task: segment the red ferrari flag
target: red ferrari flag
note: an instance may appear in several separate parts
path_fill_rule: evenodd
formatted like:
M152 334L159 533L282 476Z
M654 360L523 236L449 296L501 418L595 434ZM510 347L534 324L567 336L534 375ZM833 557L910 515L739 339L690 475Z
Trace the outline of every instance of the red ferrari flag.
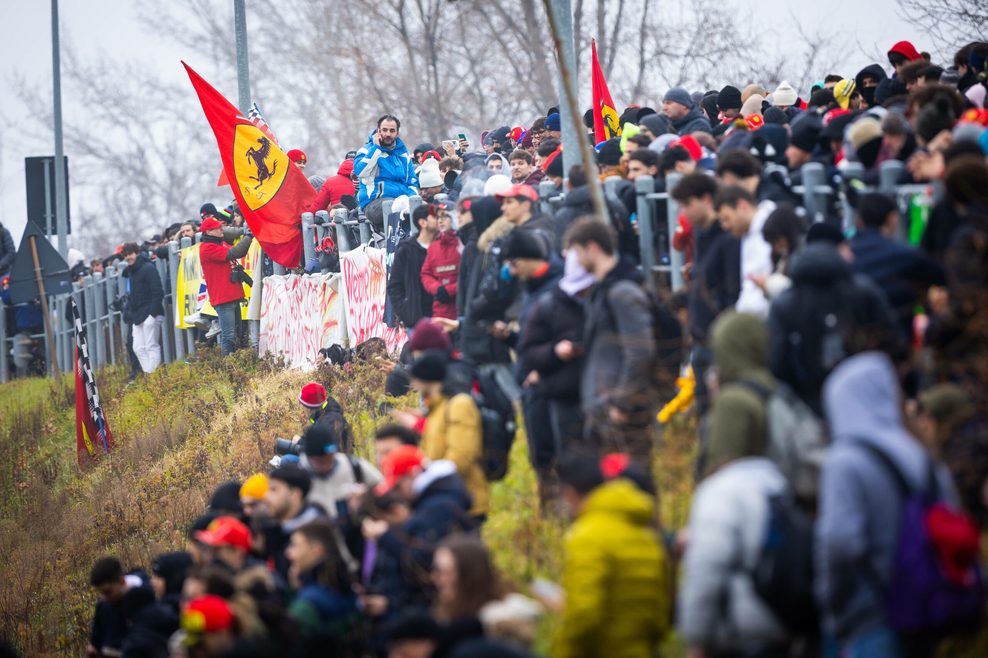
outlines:
M272 130L265 120L261 111L257 103L255 101L246 117L263 132L274 144L280 148L280 144L274 135ZM216 187L221 187L229 185L225 170L221 170Z
M288 268L298 268L302 254L301 215L314 199L316 192L303 174L287 157L277 144L185 63L183 62L216 139L225 173L247 223L264 250L274 261Z
M70 306L75 330L76 342L74 370L75 376L75 400L77 447L77 457L79 466L90 465L99 453L109 454L113 447L113 438L100 403L99 395L89 357L87 334L74 299L70 299Z
M595 40L592 40L592 60L591 65L592 87L592 94L594 110L594 142L599 143L621 135L621 128L615 106L608 89L604 75L599 63Z

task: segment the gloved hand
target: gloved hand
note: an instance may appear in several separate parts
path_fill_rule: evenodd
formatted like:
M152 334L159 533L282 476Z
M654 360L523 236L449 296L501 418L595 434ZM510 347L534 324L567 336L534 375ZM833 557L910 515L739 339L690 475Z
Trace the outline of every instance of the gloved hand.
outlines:
M444 286L439 286L436 293L435 297L440 303L447 304L451 302L451 298L448 292Z

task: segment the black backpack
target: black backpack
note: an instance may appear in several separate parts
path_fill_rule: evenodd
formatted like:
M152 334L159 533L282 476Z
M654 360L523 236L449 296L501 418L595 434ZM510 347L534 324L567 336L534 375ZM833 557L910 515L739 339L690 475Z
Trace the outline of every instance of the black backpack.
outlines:
M482 454L480 463L486 478L489 482L501 481L508 472L510 450L513 444L517 428L514 404L491 372L477 372L476 376L473 397L479 409L482 423Z
M768 497L769 514L758 559L751 574L756 593L792 633L803 636L813 636L819 633L820 617L813 590L814 576L813 551L814 529L813 520L797 503L791 491Z

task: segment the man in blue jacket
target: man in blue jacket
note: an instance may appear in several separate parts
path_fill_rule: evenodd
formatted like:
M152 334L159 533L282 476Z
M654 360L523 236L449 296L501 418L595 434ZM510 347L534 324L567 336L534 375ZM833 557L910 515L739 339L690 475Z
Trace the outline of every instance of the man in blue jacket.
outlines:
M359 206L363 209L373 200L416 194L417 180L414 169L414 163L404 143L399 136L400 122L397 117L387 114L378 119L377 128L370 136L367 143L358 151L354 161L353 173L360 181L358 200Z

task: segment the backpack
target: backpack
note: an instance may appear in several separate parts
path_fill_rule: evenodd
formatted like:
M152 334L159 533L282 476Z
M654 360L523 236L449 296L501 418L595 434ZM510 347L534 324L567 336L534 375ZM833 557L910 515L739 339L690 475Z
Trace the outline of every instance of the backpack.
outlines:
M753 381L741 379L738 383L756 393L765 401L768 430L765 456L775 464L786 478L796 498L802 502L813 503L817 498L820 471L829 445L829 439L822 422L802 400L784 383L778 381L774 390L770 390L761 384Z
M791 489L780 494L769 496L768 502L769 515L757 561L751 574L755 591L785 626L796 635L811 636L819 634L819 614L814 594L814 559L813 552L814 530L813 520L798 504Z
M514 440L517 428L515 408L509 396L505 393L492 372L477 372L472 396L480 412L482 428L482 454L480 463L486 479L490 482L500 481L508 474L509 456Z
M953 510L940 501L939 489L932 461L927 461L927 481L924 489L918 491L912 487L893 460L884 452L869 444L858 444L870 454L895 482L903 501L902 515L895 557L886 595L886 609L890 625L902 634L921 634L927 637L941 638L954 633L972 631L979 628L986 599L985 585L979 562L978 529L966 514ZM958 537L967 539L959 543Z
M643 286L639 286L647 298L651 320L655 353L651 370L651 384L657 395L660 408L676 396L677 391L675 383L683 361L683 345L682 328L677 318L655 293ZM614 315L607 293L602 296L604 304L613 319Z

